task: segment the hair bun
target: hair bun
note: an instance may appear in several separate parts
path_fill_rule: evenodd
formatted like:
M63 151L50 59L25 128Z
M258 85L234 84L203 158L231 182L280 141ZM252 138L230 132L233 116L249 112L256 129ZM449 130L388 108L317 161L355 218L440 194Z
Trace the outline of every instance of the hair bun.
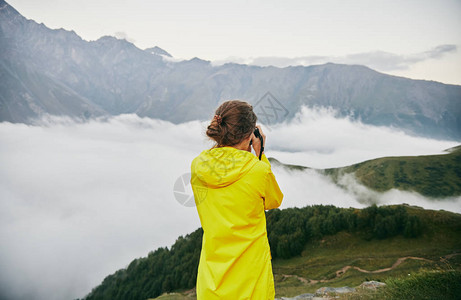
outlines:
M221 126L222 120L222 119L221 115L215 115L214 118L216 120L219 126L220 124Z
M206 135L210 138L215 141L218 146L231 146L236 145L249 136L254 130L257 118L250 104L244 101L238 100L230 100L224 102L217 108L210 124L207 128ZM225 123L222 122L225 117Z

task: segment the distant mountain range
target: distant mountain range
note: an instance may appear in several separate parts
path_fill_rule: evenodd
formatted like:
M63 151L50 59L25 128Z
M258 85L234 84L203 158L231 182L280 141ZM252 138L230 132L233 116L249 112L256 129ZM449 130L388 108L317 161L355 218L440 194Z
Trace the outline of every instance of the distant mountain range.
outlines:
M204 120L209 119L220 102L229 99L243 99L255 105L268 91L284 110L283 120L293 118L302 105L313 107L333 107L343 116L350 116L367 124L392 126L414 134L437 138L461 139L461 86L409 79L382 74L363 66L329 64L305 67L297 66L284 68L251 66L231 63L217 66L198 58L177 62L164 58L172 55L158 47L141 50L131 43L108 36L89 42L82 39L74 32L61 29L53 30L26 18L4 1L0 0L0 121L31 123L34 118L45 114L62 115L86 119L101 116L129 113L166 120L176 123L199 119Z

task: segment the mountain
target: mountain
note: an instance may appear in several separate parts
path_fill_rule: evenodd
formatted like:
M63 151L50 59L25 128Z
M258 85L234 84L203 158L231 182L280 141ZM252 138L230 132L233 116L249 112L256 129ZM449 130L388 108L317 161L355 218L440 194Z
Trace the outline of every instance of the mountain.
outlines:
M396 189L414 191L425 196L435 198L440 198L457 196L461 196L461 145L451 150L447 154L410 157L385 157L367 161L343 168L327 169L324 173L333 177L336 183L341 176L348 174L353 174L358 181L364 185L376 191L381 192L387 191L391 189Z
M148 48L143 51L149 52L155 55L162 55L168 57L172 57L172 55L168 53L168 52L163 49L160 48L156 46L152 48Z
M354 286L371 279L381 281L391 277L416 272L422 268L441 271L445 268L460 270L461 264L458 258L461 247L459 236L461 232L461 215L444 211L433 211L404 205L379 207L373 206L362 209L318 205L301 208L293 208L270 210L266 214L268 238L271 249L276 296L292 296L314 291L326 284L334 286ZM135 259L126 267L106 277L101 284L93 289L84 299L147 299L159 296L163 293L175 291L183 294L164 299L188 299L193 298L203 232L200 228L185 237L180 236L170 248L163 247L151 252L145 257Z
M344 176L351 175L361 184L377 192L384 192L392 189L396 189L416 192L424 196L436 199L440 198L461 196L461 145L450 149L446 150L446 154L437 155L390 157L384 157L370 160L344 167L326 169L317 171L330 177L340 186L347 188L349 181L343 182ZM291 170L303 170L308 168L304 166L284 164L273 158L269 158L271 164L281 166Z
M204 120L209 119L220 102L229 99L244 99L257 106L263 107L264 102L260 102L268 92L285 112L278 121L293 118L303 105L309 106L332 107L343 116L349 116L368 124L396 127L413 134L437 138L461 139L461 86L409 79L382 74L363 66L329 64L305 67L301 66L281 68L251 66L231 63L217 66L198 58L177 62L163 59L170 54L158 47L141 50L128 41L107 36L94 41L85 41L74 32L61 29L51 30L44 25L25 18L5 1L0 1L0 121L21 122L30 123L34 117L38 117L46 113L83 118L131 113L178 123L197 119ZM260 113L260 123L265 120Z

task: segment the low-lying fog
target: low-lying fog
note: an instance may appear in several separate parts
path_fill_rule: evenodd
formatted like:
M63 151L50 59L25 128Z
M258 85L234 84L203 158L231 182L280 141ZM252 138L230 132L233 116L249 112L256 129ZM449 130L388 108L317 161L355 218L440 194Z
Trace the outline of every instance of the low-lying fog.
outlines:
M184 207L175 200L173 189L176 179L190 171L190 161L203 150L212 146L204 134L207 123L195 121L177 125L168 122L129 115L122 115L103 121L75 122L65 118L49 118L34 126L20 124L0 123L0 236L1 243L0 264L0 299L70 299L85 296L109 274L128 265L134 258L146 256L148 252L162 246L171 246L179 235L190 233L200 226L195 207ZM304 109L293 122L263 128L267 136L266 155L282 162L320 168L343 166L373 158L388 156L438 154L458 144L453 141L441 141L412 137L394 129L369 126L343 118L337 118L333 111ZM314 171L290 171L274 166L273 171L285 196L282 208L318 204L331 204L343 207L365 207L373 200L379 204L406 203L433 209L443 209L461 212L461 197L431 201L417 194L393 190L383 194L375 193L358 184L353 177L343 177L343 183L347 183L348 190L340 189L328 179Z

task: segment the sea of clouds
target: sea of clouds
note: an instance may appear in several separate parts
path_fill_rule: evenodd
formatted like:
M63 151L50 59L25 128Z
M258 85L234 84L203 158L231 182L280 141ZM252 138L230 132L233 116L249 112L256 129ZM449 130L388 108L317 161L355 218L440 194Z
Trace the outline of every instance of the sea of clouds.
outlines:
M176 201L173 191L174 184L181 176L190 172L190 162L203 150L213 146L204 133L208 122L194 121L180 124L130 115L122 115L107 119L82 122L60 117L45 118L33 126L22 124L0 123L0 266L0 299L71 299L85 296L109 274L128 265L134 258L146 256L148 252L162 246L171 246L179 235L190 233L200 226L195 207L186 207ZM289 122L262 128L267 136L266 155L277 159L281 162L319 168L339 167L378 157L390 156L439 154L458 144L454 141L442 141L410 136L391 128L370 126L345 118L339 118L332 110L303 108L296 118ZM432 209L444 209L461 213L461 197L449 199L429 200L415 193L392 190L386 193L377 193L362 186L353 177L347 176L341 179L346 188L341 188L315 170L292 171L273 165L273 171L284 194L284 201L281 208L319 204L331 204L342 207L364 207L372 203L383 204L406 203ZM185 193L192 193L189 185Z

